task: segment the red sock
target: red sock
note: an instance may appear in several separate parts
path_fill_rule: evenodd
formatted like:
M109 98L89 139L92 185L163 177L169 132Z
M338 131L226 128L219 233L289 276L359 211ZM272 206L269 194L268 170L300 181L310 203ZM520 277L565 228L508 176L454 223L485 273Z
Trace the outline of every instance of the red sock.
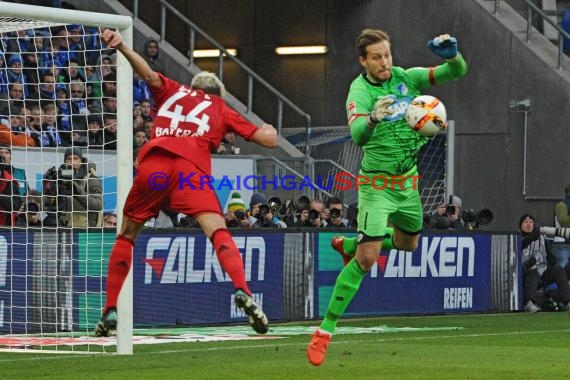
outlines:
M119 294L125 279L129 272L132 260L133 250L133 242L127 238L120 235L117 238L110 255L107 279L107 297L104 312L105 314L110 307L116 307Z
M234 242L230 233L227 229L217 229L212 235L210 239L214 247L219 262L223 270L227 272L229 275L235 288L243 290L246 293L251 296L251 292L246 283L243 263L238 249Z

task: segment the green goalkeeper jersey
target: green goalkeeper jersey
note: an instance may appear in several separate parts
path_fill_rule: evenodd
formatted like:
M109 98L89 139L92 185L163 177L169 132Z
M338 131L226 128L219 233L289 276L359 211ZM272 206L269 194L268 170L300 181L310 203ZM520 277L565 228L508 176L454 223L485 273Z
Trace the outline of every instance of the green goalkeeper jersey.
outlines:
M408 106L414 98L420 95L420 90L435 84L440 84L464 76L467 71L467 64L459 53L456 59L447 61L443 64L433 68L419 67L404 69L400 67L393 67L391 80L381 83L372 83L366 76L366 72L360 75L351 83L346 103L348 122L354 142L358 145L363 146L364 156L360 170L365 173L386 173L392 175L399 175L409 172L416 167L417 158L419 150L429 139L410 129L405 118ZM395 96L395 102L388 107L395 112L379 122L374 129L367 127L366 117L372 110L376 101L380 98L389 95Z

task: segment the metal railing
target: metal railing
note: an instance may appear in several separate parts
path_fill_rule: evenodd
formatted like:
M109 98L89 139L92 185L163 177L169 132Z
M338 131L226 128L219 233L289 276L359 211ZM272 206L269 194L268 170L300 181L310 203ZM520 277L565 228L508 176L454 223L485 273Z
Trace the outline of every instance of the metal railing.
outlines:
M548 22L558 33L558 50L557 69L560 70L562 69L562 64L564 55L563 48L563 39L565 38L570 39L570 34L564 30L562 28L558 23L552 20L546 13L530 0L525 0L528 6L527 21L527 43L531 43L533 25L532 27L532 18L534 13L538 14L542 19L544 21ZM495 0L494 14L498 16L500 13L500 4L501 0Z
M261 77L240 60L232 55L219 43L165 0L159 0L161 9L160 16L160 40L163 41L166 34L166 29L167 11L176 17L189 27L190 31L189 40L189 65L194 65L194 54L196 33L207 41L214 47L220 51L219 58L219 67L217 75L223 82L223 67L224 59L231 60L247 74L248 82L246 107L248 113L253 113L253 93L254 83L257 82L276 97L277 105L276 127L280 136L283 125L283 110L284 106L288 106L292 111L301 116L304 121L306 130L305 151L305 156L310 157L311 121L310 115L295 104L289 99ZM138 19L139 0L133 0L133 16Z

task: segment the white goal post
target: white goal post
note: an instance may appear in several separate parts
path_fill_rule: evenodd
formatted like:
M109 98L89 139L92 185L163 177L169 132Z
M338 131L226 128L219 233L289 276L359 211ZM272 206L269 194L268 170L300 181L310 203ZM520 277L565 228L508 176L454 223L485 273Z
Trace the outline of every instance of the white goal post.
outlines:
M0 32L4 35L10 32L39 29L78 24L84 26L97 27L101 29L112 28L119 32L127 45L132 46L133 22L130 16L107 14L0 2ZM114 160L117 164L114 170L116 177L116 213L120 227L123 206L129 189L132 183L133 143L133 75L131 66L121 54L116 55L116 97L117 103L116 160L114 152L108 155L108 161ZM117 354L132 354L133 350L132 342L133 320L132 268L119 297L118 314ZM51 153L56 153L59 161L45 163L52 166L60 164L62 155L66 147L57 148L25 147L19 153L25 157L37 157L39 153L42 160ZM92 330L83 329L74 333L67 328L68 336L76 337L92 335ZM8 253L2 257L12 258L11 250L15 250L14 244L7 244ZM16 322L9 319L0 319L0 328L4 324ZM107 257L110 253L109 245L103 252ZM0 306L0 312L4 313L4 300ZM40 244L39 248L34 245L33 250L44 249ZM11 315L20 314L14 312L11 307ZM55 335L45 333L46 338ZM23 346L15 347L25 351ZM99 164L109 164L103 160ZM40 335L44 333L40 325ZM106 157L106 151L100 157ZM2 268L0 268L0 277L2 277ZM15 156L18 149L13 149ZM25 252L32 249L24 248ZM102 275L106 274L105 267ZM7 280L0 278L0 282Z

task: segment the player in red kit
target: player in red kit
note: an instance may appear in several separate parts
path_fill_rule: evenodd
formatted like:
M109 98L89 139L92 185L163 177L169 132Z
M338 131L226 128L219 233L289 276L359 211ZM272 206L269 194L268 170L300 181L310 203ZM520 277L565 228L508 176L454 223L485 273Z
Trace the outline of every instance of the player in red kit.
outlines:
M211 173L211 161L210 152L219 145L227 131L232 131L248 140L265 147L275 148L278 143L277 133L273 126L266 124L259 128L245 120L236 112L229 108L221 98L196 89L190 88L153 71L143 58L125 45L119 33L105 29L100 38L111 48L115 48L121 52L150 88L158 108L150 141L144 145L139 153L137 173L123 209L123 219L120 231L110 255L107 282L107 298L103 314L95 329L95 336L108 336L116 330L117 325L116 312L118 295L131 266L134 242L145 222L149 219L158 215L160 209L168 209L191 216L196 219L206 235L211 241L221 266L229 275L236 290L233 301L247 314L249 322L255 331L262 334L268 332L268 320L262 310L254 301L245 279L244 269L240 254L226 225L220 204L213 189L200 182Z

